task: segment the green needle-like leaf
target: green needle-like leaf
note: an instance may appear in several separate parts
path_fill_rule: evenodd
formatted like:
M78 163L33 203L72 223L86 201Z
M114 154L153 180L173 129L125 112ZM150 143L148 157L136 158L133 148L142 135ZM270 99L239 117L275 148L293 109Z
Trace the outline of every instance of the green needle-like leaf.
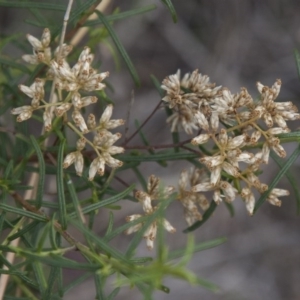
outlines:
M212 200L210 205L208 209L208 211L207 209L203 215L203 219L200 221L195 222L194 224L184 230L183 232L186 233L193 231L198 228L206 222L212 214L216 208L217 206L217 204Z
M64 152L65 140L62 140L60 143L57 160L57 178L56 176L57 189L59 208L59 215L61 226L64 231L67 227L67 217L66 204L64 186L63 165L63 158Z
M33 8L40 9L49 10L64 11L66 10L66 6L56 4L37 2L16 1L15 1L0 1L0 7L2 6L7 7L26 8L35 9Z
M296 160L300 154L300 143L298 146L289 158L285 163L285 165L283 166L275 177L270 184L268 190L262 194L258 201L257 200L254 210L254 214L260 206L264 203L272 189L275 188L280 179L283 177L288 170L293 164Z
M296 49L294 50L294 54L296 62L296 63L298 74L299 80L300 78L300 54L298 50Z
M72 224L80 230L84 235L92 240L96 245L100 247L101 250L106 252L109 256L113 257L124 263L130 263L130 261L126 259L125 258L121 253L112 247L106 242L94 233L84 226L83 225L72 221Z
M98 202L82 208L82 212L83 214L87 214L102 207L104 207L114 203L122 199L127 195L134 189L134 185L131 186L122 192L114 196L104 200ZM76 213L71 213L69 216L69 218L74 218L76 215Z
M114 30L106 18L101 12L97 11L95 11L110 35L115 44L117 48L124 60L135 83L138 86L140 86L140 80L136 70L124 47L117 36Z
M43 216L44 215L37 214L32 212L17 208L18 207L14 207L1 203L0 204L0 209L4 211L14 213L14 215L18 215L27 217L31 219L43 222L47 221L47 217Z
M193 246L193 252L197 252L209 249L215 247L216 247L226 242L228 240L225 238L219 238L207 242L203 242ZM183 249L179 250L177 250L170 252L168 257L170 260L175 259L182 257L185 253L186 250L185 249L181 250Z
M137 162L155 161L166 160L185 160L200 157L197 154L189 152L182 152L176 153L175 154L173 150L171 151L163 151L157 152L154 154L148 155L144 154L136 155L119 155L118 157L121 161L132 162L132 161Z
M45 174L45 163L44 159L43 154L37 141L33 136L30 136L30 139L37 155L39 163L39 176L37 188L36 203L36 208L38 209L41 207L44 194Z
M300 191L298 186L298 182L296 181L296 177L289 171L287 171L285 175L289 181L294 191L297 205L297 214L300 214ZM280 169L282 169L284 165L284 161L282 159L278 158L278 156L272 152L271 151L271 156L274 161L276 162Z
M150 5L144 7L131 10L115 14L109 15L111 16L106 16L107 21L112 22L113 22L134 16L151 11L157 8L156 7L155 5ZM83 25L93 27L95 26L104 23L100 20L95 20L91 21L88 21Z
M174 23L177 23L177 14L175 9L173 5L171 0L161 0L167 7L168 8L170 12Z

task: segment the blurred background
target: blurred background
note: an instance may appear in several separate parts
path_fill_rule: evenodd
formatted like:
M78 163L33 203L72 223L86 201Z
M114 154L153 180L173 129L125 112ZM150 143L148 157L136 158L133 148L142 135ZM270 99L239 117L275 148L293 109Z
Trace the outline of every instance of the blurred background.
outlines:
M174 25L166 7L159 1L151 0L138 1L111 0L105 13L110 14L117 6L122 11L150 4L157 4L157 9L146 14L116 22L114 27L137 69L142 82L142 88L136 88L124 65L115 72L115 63L109 50L105 45L101 44L94 50L102 59L101 71L111 71L109 81L115 89L108 94L116 103L114 118L126 118L126 111L134 90L134 103L129 124L129 133L134 131L133 119L137 117L142 122L161 99L150 79L150 74L154 74L160 81L180 68L183 74L198 69L200 73L209 75L212 82L229 88L233 94L245 86L253 97L257 97L256 82L260 81L265 85L272 85L277 78L281 79L283 84L279 97L280 101L292 101L300 108L300 83L294 56L294 49L300 49L300 3L296 0L246 0L242 1L232 0L191 0L187 1L173 0L178 16L178 23ZM296 213L296 203L292 190L291 196L282 198L282 208L274 207L265 203L254 217L248 216L243 202L239 199L235 200L235 215L232 219L223 204L219 206L211 219L195 232L197 243L220 237L227 237L228 241L219 247L196 254L189 264L190 269L199 276L220 286L220 293L214 294L200 287L193 287L174 279L169 279L164 283L172 289L170 296L157 291L153 299L219 299L237 299L241 300L264 299L300 299L300 221ZM28 13L24 10L0 8L0 24L2 33L9 34L22 32L40 36L41 30L22 23ZM186 227L181 207L176 202L167 213L167 218L177 229L176 235L166 235L166 241L172 250L183 247L187 236L181 233ZM167 143L171 141L164 111L159 111L143 130L152 144ZM181 170L189 167L186 162L171 162L167 168L145 163L141 168L142 172L148 176L153 173L162 178L166 184L171 184L176 186ZM64 299L93 299L95 293L92 279L66 295ZM116 217L117 226L123 224L125 216L137 212L137 204L124 201L122 210ZM123 288L116 299L141 299L141 296L135 289ZM96 231L101 236L106 228L107 212L103 212L97 221ZM278 170L275 164L271 162L264 176L264 182L270 182ZM119 249L125 249L132 236L125 236L111 243ZM138 249L138 255L150 255L143 242ZM128 183L136 182L135 174L119 174L125 177ZM284 147L290 155L295 147L295 144L288 144ZM291 189L284 178L277 187ZM297 177L299 173L299 167L297 163L290 171ZM129 145L142 145L137 136ZM300 125L298 121L290 126L296 130ZM70 280L77 274L67 273ZM182 141L188 137L181 133ZM56 14L57 22L61 21Z

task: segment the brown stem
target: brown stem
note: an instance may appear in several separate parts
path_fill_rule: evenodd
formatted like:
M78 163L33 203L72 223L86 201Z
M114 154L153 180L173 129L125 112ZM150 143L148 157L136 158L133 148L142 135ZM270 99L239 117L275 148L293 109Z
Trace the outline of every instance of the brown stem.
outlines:
M155 113L158 109L160 107L161 101L156 105L156 106L149 116L148 116L145 120L129 138L125 140L122 146L123 147L125 147L128 143L129 141L133 139L136 134L140 131L151 118Z
M74 28L66 34L65 39L68 40L72 39L73 37L77 32L83 25L89 17L90 15L94 13L95 10L101 1L102 0L99 0L93 4L89 9L85 15L79 20Z
M131 146L127 146L123 147L127 150L132 149L143 149L147 150L167 148L180 147L186 144L191 142L191 139L188 139L179 143L174 144L170 144L154 145L143 145Z

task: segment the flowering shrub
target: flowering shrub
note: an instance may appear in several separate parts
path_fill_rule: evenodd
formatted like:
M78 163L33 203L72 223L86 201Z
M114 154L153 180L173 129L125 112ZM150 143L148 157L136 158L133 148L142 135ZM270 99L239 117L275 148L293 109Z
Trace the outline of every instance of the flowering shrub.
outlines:
M7 281L1 279L0 292L10 297L21 283L20 293L32 299L52 299L49 295L55 295L60 299L69 289L63 286L62 268L82 269L94 275L98 299L105 299L103 280L117 273L116 287L110 295L110 299L119 292L119 286L126 284L135 285L147 297L156 289L169 291L163 284L164 277L173 276L215 290L214 285L200 279L185 268L185 263L192 252L207 247L202 244L194 245L191 238L182 252L170 252L163 241L163 228L172 233L179 231L164 217L168 207L176 200L182 204L188 231L193 231L209 219L216 206L224 202L231 204L237 197L244 202L249 215L253 215L265 200L276 207L281 205L281 197L289 195L289 191L276 186L278 182L299 155L297 148L273 182L269 185L261 181L260 176L268 166L272 150L280 159L287 156L282 143L295 137L288 126L288 121L297 121L300 116L292 102L279 102L278 98L282 82L277 79L271 88L257 82L259 97L252 97L244 87L238 94L232 94L227 88L211 83L209 77L200 73L196 70L181 77L180 71L165 78L158 90L164 94L157 107L137 130L121 142L122 134L111 131L125 124L124 119L112 119L113 105L107 100L104 81L110 73L106 71L101 73L92 67L94 56L88 46L84 47L73 65L72 47L61 38L59 45L51 35L51 29L45 28L40 39L28 34L27 39L34 53L22 56L26 63L37 66L35 79L27 85L19 84L19 90L31 99L22 96L21 105L12 107L11 112L19 123L35 118L41 123L41 136L22 136L27 148L21 158L18 152L12 156L8 145L1 162L2 178L0 184L2 190L0 208L2 212L0 227L7 230L1 246L2 255L3 279L12 276L7 289ZM140 147L128 146L131 140L151 118L160 106L165 106L169 114L167 122L173 135L173 143L159 146L150 145L141 133L145 145ZM114 203L126 199L142 204L143 214L133 214L125 218L127 222L114 229L112 212L105 236L98 236L92 229L98 212L114 208ZM156 175L141 174L136 168L139 163L150 160L160 163L168 159L187 161L186 167L178 176L178 182L166 187ZM111 246L110 240L122 233L135 234L125 254ZM110 33L134 76L135 72L127 55L106 18L99 12L98 17L105 26L104 31ZM54 202L45 200L45 177L52 174L56 174L57 196ZM134 170L142 187L137 189L117 174L120 167ZM157 238L157 257L135 257L135 250L143 237L149 250L153 250ZM79 250L87 263L80 263L66 257L68 252ZM82 233L87 241L81 242L67 231L71 225ZM87 113L99 103L106 105L99 120L93 113ZM111 183L116 179L126 186L125 191L116 190ZM61 37L64 37L72 2L70 0ZM182 130L191 137L186 141L176 141ZM89 190L91 195L86 199L81 199L78 192ZM12 253L23 259L15 263L7 256ZM170 261L178 257L178 253L183 256L182 263L176 264ZM223 243L224 239L211 241L208 247ZM170 148L170 151L153 152L155 148ZM132 151L126 150L149 150L149 155ZM165 1L175 19L172 3ZM69 144L69 136L76 140L75 145ZM7 132L3 145L11 138ZM41 268L41 264L47 266L47 272ZM24 187L24 195L17 191ZM85 274L77 280L79 285ZM65 246L63 239L70 245Z

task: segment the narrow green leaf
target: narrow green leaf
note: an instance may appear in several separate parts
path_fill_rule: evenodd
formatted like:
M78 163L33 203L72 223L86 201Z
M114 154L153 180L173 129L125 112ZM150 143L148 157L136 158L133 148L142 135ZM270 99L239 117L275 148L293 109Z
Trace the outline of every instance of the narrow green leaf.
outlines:
M8 237L8 240L11 241L20 237L26 234L27 232L32 230L39 222L40 221L34 221L30 223L25 226L20 230L14 234Z
M132 226L137 225L135 224L141 223L147 220L148 220L148 216L144 216L142 217L137 219L131 222L125 224L119 227L114 230L104 238L105 241L109 241L111 240L122 233L123 233L129 228Z
M131 185L131 186L122 192L114 196L109 198L87 206L82 208L82 212L83 214L87 214L102 207L112 204L122 199L127 195L133 190L135 186L133 185ZM68 217L73 218L77 215L75 213L71 213Z
M219 291L219 287L216 285L206 280L199 278L197 278L197 284L213 292L217 292Z
M67 293L68 292L78 285L79 285L86 280L91 276L92 276L92 273L87 273L83 275L72 281L67 285L66 285L64 289L64 293Z
M68 190L70 194L70 197L73 203L73 207L75 210L75 211L78 221L82 223L82 214L81 216L82 211L77 194L75 188L74 184L70 176L68 175L66 175L66 183Z
M294 50L294 54L296 62L296 63L298 74L299 80L300 78L300 54L298 50L296 49Z
M120 290L120 288L118 287L116 288L111 292L107 298L107 300L112 300L116 297Z
M177 23L177 14L175 9L173 5L171 0L161 0L167 7L168 8L170 12L174 23Z
M297 208L297 214L300 214L300 191L298 186L298 182L296 181L296 177L288 170L285 175L289 181L294 191L295 196L296 200ZM284 165L284 163L283 159L278 158L278 156L272 152L271 151L271 156L274 161L276 162L280 169L282 169Z
M193 231L198 228L206 222L212 214L216 208L217 206L217 204L212 200L210 205L208 209L203 215L203 219L200 221L195 222L194 224L184 230L183 232L186 233Z
M268 190L261 195L261 196L256 203L254 210L254 214L260 206L264 203L272 189L275 188L280 179L283 177L288 170L293 164L296 160L300 154L300 143L286 162L284 166L283 166L275 177L270 184Z
M291 132L285 133L277 135L278 139L279 138L281 143L294 142L300 142L300 131L293 131Z
M105 235L106 236L112 232L113 225L114 219L114 215L111 211L109 214L109 219L107 229Z
M83 270L90 271L95 271L101 268L101 266L97 264L93 263L94 264L86 263L80 263L60 256L54 255L51 256L53 257L46 257L36 256L36 259L39 259L42 263L55 267L57 267L69 269Z
M64 11L66 10L66 6L55 4L46 3L38 2L33 2L15 1L0 1L0 7L2 6L7 7L26 8L32 8L48 10Z
M47 288L48 283L47 283L44 272L43 273L43 268L40 262L34 261L32 264L33 271L35 275L35 277L38 283L39 289L43 296Z
M13 160L11 160L7 163L3 176L4 179L8 179L11 174L13 170Z
M60 223L64 231L67 227L67 217L66 204L64 188L63 164L63 158L64 152L65 140L62 140L60 143L57 159L57 178L56 176L57 189L59 208L59 213Z
M232 203L224 202L225 205L229 212L231 217L234 217L235 213L234 207Z
M94 298L100 300L105 299L103 288L103 282L102 282L104 278L103 279L103 275L102 277L100 272L100 274L96 273L95 272L94 277L96 292L96 298Z
M114 30L104 15L100 12L96 10L97 11L95 11L110 35L115 44L117 48L124 60L135 83L137 85L135 86L140 86L140 80L136 70L127 53L125 49L114 31Z
M131 258L133 259L129 260L135 264L145 264L145 263L153 261L153 258L151 257L134 257L136 258Z
M0 209L2 209L4 211L14 213L14 215L18 215L27 217L31 219L43 222L47 221L47 217L32 212L17 208L18 207L14 207L1 203L0 204Z
M18 63L15 61L11 60L8 58L4 57L0 57L0 64L8 66L12 68L17 69L21 71L26 74L30 73L30 70L22 64ZM1 3L0 1L0 5L1 7Z
M137 155L119 155L118 157L121 161L128 162L133 162L131 161L140 162L150 161L169 160L185 160L195 158L199 158L199 155L189 152L182 152L176 153L175 154L173 150L171 151L161 151L156 153L152 155L147 155L143 154Z
M120 252L112 247L106 242L98 236L93 232L81 224L72 221L72 224L79 229L82 233L83 234L91 239L95 244L99 246L102 251L104 251L111 256L125 263L130 263L130 261L125 258Z
M97 0L85 0L81 5L77 5L76 9L73 9L70 16L69 22L71 23L75 20L81 17L93 4L97 2Z
M154 10L157 7L154 5L149 5L147 6L127 11L116 14L111 14L113 15L106 16L107 21L112 22L120 20L141 14ZM104 23L100 20L94 20L92 21L88 21L83 25L86 26L93 27Z
M37 283L30 278L23 273L25 272L20 272L15 266L10 264L5 257L3 257L0 253L0 262L6 266L7 266L8 270L10 270L16 273L16 277L17 275L22 281L26 282L27 285L33 288L38 290L38 286Z
M47 282L48 282L48 286L46 290L44 295L44 299L51 299L51 295L53 294L53 288L54 284L57 279L57 278L60 268L56 267L52 267L49 274Z
M143 189L143 190L147 190L147 182L142 174L137 167L133 167L135 168L132 168L132 170L135 174L141 185Z
M194 245L193 251L194 253L216 247L226 242L228 240L225 238L220 238L209 241L200 243L196 245ZM184 249L179 249L181 250L176 250L169 253L168 259L172 260L175 259L182 257L185 253L186 250Z
M30 138L32 144L37 155L39 164L39 176L37 188L36 201L36 208L38 209L41 207L44 194L45 174L45 163L44 159L43 154L37 141L34 137L34 136L31 135Z

